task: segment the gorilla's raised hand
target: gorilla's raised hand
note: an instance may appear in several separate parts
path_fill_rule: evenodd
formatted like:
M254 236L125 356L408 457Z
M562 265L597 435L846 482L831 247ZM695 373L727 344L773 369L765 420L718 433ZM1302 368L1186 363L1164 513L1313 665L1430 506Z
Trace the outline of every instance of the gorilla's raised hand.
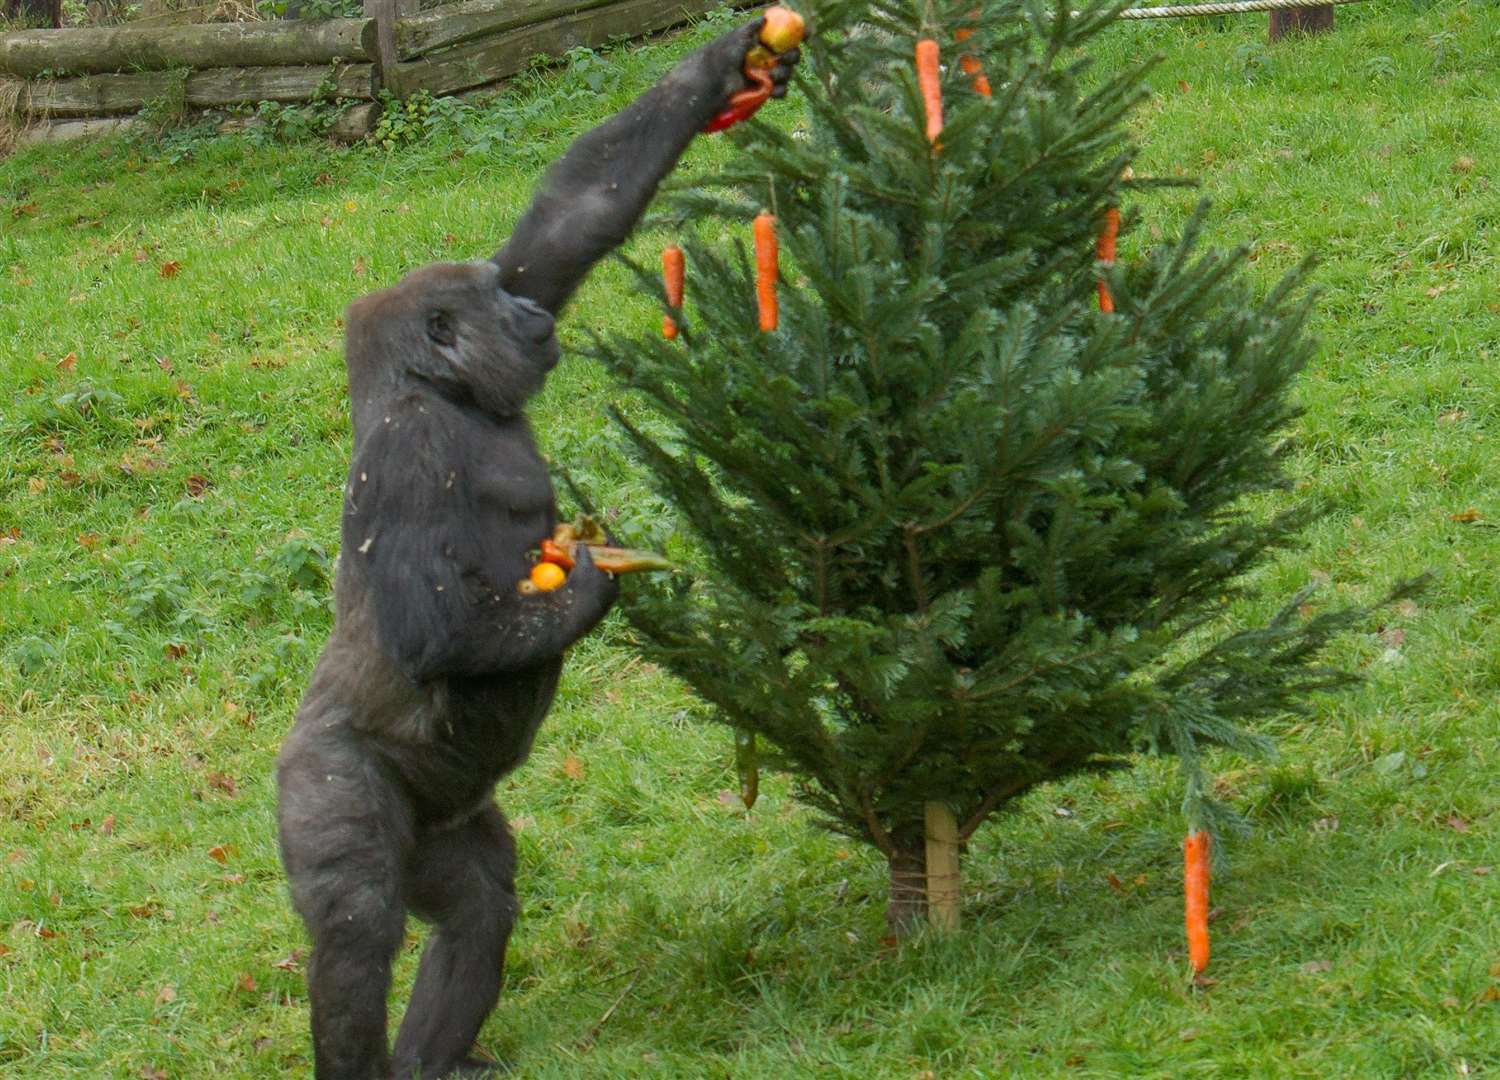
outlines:
M625 239L638 222L662 179L670 172L694 137L728 104L732 96L752 85L743 72L747 53L756 46L765 18L757 18L692 52L621 113L579 138L549 171L536 198L515 229L509 242L493 258L501 270L501 284L508 292L533 299L555 314L596 262ZM780 55L770 73L773 97L782 97L801 53L793 48Z

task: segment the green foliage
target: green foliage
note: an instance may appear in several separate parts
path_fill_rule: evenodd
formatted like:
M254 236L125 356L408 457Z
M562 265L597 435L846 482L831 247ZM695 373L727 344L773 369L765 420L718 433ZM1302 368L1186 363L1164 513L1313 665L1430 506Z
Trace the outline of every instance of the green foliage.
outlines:
M409 146L439 135L457 135L476 110L457 98L451 97L436 98L424 89L401 99L387 91L382 91L380 98L382 111L375 128L369 136L371 143L387 151Z
M334 18L357 18L363 14L362 0L294 0L259 0L254 7L263 18L285 18L292 11L297 19L316 20Z
M666 429L618 416L639 457L701 544L705 574L635 587L625 606L648 651L714 705L720 720L772 743L830 828L875 844L890 857L921 852L925 802L947 802L967 834L1036 785L1144 748L1180 757L1191 825L1217 824L1200 759L1209 746L1255 754L1268 748L1250 723L1305 707L1311 693L1346 685L1349 675L1320 661L1330 639L1364 619L1360 606L1305 616L1310 597L1299 594L1267 623L1238 629L1224 620L1250 573L1294 541L1313 509L1266 513L1254 498L1286 486L1281 442L1296 413L1289 390L1313 352L1300 270L1257 299L1241 275L1245 253L1201 249L1206 211L1120 270L1094 264L1097 223L1132 188L1119 179L1132 154L1124 121L1145 96L1140 66L1089 81L1080 53L1111 22L1114 6L1096 4L1072 15L1015 0L933 6L896 0L834 0L817 8L818 42L800 82L811 122L795 135L761 124L738 137L743 153L718 178L675 190L667 220L720 222L687 238L693 298L680 343L641 333L599 341L596 354L658 409ZM980 98L956 64L947 69L940 150L929 145L910 55L916 38L935 34L952 57L954 29L969 23L997 97ZM777 209L783 254L780 329L757 332L748 253L721 243L764 205ZM1101 274L1117 301L1114 316L1095 310Z
M306 103L287 104L267 101L257 104L255 116L264 123L261 128L251 128L252 138L263 141L292 142L325 137L342 114L353 102L337 97L337 64L333 64Z

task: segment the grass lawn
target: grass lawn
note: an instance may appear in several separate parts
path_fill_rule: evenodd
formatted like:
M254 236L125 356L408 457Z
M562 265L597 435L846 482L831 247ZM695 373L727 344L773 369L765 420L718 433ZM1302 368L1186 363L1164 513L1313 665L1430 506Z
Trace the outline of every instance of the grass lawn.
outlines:
M731 739L680 686L635 659L619 619L577 649L532 759L499 792L519 834L524 912L512 945L507 991L482 1040L521 1077L1438 1077L1500 1074L1500 593L1493 568L1500 553L1500 155L1500 8L1488 0L1375 0L1340 9L1335 34L1267 47L1264 16L1120 26L1106 34L1098 60L1111 69L1160 51L1155 97L1136 117L1144 173L1196 176L1214 203L1213 240L1252 245L1251 275L1264 286L1307 254L1318 254L1320 356L1299 387L1305 415L1292 434L1299 493L1330 503L1307 548L1263 572L1250 616L1314 579L1332 595L1369 599L1399 574L1435 569L1432 588L1341 648L1367 684L1279 727L1280 761L1220 760L1221 789L1255 826L1229 849L1217 883L1212 985L1189 983L1181 924L1178 792L1170 762L1046 789L979 833L966 858L966 932L954 939L883 943L884 860L816 830L774 777L749 815L732 796ZM310 1074L302 928L290 911L275 851L271 762L330 623L327 589L349 441L338 319L347 300L431 259L484 257L500 243L544 164L575 134L629 100L706 29L535 79L453 129L393 152L192 137L29 150L0 164L0 1073L22 1077L278 1077ZM602 417L613 387L576 357L563 363L532 411L541 440L603 503L644 519L658 515ZM658 319L618 267L604 266L582 293L565 332ZM1138 198L1122 258L1181 222L1199 194L1175 189ZM404 1001L421 936L415 922L396 977ZM699 140L687 168L713 169L722 141Z

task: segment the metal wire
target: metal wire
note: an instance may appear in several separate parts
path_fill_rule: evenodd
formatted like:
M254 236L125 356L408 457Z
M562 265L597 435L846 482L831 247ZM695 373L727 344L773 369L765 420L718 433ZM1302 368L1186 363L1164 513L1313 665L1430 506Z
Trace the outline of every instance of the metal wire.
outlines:
M1230 0L1230 2L1216 2L1126 9L1120 13L1119 18L1132 20L1232 14L1289 9L1307 9L1356 2L1361 0Z

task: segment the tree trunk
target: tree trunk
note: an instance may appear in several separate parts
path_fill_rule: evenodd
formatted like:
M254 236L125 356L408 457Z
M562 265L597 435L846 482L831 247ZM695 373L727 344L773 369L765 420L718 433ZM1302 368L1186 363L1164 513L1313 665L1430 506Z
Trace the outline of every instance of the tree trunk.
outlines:
M4 13L9 18L23 21L26 25L37 28L61 28L62 0L5 0Z
M925 922L927 911L927 887L924 839L919 835L904 844L892 837L897 846L894 854L888 855L889 877L889 896L886 911L887 926L891 934L902 938L916 930Z

